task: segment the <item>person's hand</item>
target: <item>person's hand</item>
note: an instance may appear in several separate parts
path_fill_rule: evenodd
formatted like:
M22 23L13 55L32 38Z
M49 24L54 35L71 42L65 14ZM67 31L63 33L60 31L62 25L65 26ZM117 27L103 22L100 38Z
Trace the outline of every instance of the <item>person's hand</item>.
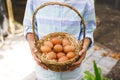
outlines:
M31 33L29 33L28 32L27 37L29 44L31 52L33 57L37 63L39 65L45 69L48 70L48 67L44 64L42 63L40 59L37 58L39 57L34 54L38 51L37 50L34 43L35 42L34 37L35 36Z
M83 48L79 53L80 57L79 57L78 61L75 61L77 62L73 63L69 69L71 71L75 69L81 65L82 61L85 57L86 56L86 52L87 50Z
M48 67L43 63L42 63L40 59L37 58L39 57L34 54L38 52L35 46L33 45L31 45L30 48L32 55L34 59L37 63L39 65L45 69L48 70Z
M81 51L79 52L79 56L80 56L78 60L74 63L73 63L69 69L71 71L79 67L81 64L86 55L86 53L91 42L91 39L90 41L87 37L84 41L83 47Z

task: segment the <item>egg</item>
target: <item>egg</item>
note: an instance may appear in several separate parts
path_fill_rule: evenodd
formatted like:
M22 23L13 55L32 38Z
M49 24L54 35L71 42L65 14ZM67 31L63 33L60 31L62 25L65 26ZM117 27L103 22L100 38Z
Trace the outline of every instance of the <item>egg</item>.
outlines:
M64 46L68 45L71 45L71 42L67 39L66 38L62 40L62 45Z
M66 55L69 59L73 58L77 55L73 52L68 52Z
M52 51L50 47L46 46L41 46L40 49L43 53L48 53Z
M53 37L55 38L51 38L53 39L51 40L54 45L58 44L62 44L62 41L57 37Z
M44 44L45 45L51 48L53 48L53 43L50 41L45 41Z
M68 60L68 57L64 56L60 58L59 57L58 62L64 62Z
M52 52L49 52L47 55L48 60L55 60L57 58L56 53Z
M57 57L58 59L66 55L64 54L66 53L60 52L58 54L57 52Z
M63 50L63 49L62 45L58 44L56 44L53 49L55 52L62 52Z
M75 47L71 45L67 45L65 46L64 47L64 52L66 53L70 52L74 52L75 51Z

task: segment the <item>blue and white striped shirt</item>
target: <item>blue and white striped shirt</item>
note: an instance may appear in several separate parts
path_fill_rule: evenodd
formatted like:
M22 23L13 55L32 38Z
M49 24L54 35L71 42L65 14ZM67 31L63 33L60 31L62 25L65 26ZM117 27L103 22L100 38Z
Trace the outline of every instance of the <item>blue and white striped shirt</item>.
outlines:
M78 15L72 10L66 7L54 5L55 6L51 5L50 5L40 10L39 11L36 16L36 25L37 33L39 37L40 38L45 35L52 32L67 32L74 35L77 38L79 38L79 35L81 40L82 38L82 29L80 21L81 21ZM38 7L42 4L46 2L54 1L67 3L68 4L76 8L84 18L87 28L86 29L86 37L91 37L89 38L93 39L93 32L96 26L95 17L94 1L92 0L58 0L60 1L56 0L28 0L25 13L24 21L23 23L25 27L25 34L29 32L32 32L32 20L31 22L33 14L37 7Z
M67 7L56 5L49 5L39 10L36 16L35 21L36 32L39 39L43 37L43 36L52 32L67 32L73 35L79 40L83 39L82 38L82 32L83 26L82 28L81 20L77 14L74 11ZM93 42L93 33L96 27L95 9L94 6L94 0L28 0L27 3L24 18L23 24L25 28L25 35L30 32L32 32L32 18L33 14L38 7L42 4L46 2L62 2L70 5L77 9L79 12L83 17L85 21L86 27L86 37L88 37L92 39ZM77 80L78 77L79 79L79 76L76 76L73 74L76 78L66 79L50 79L51 80ZM42 80L48 80L48 79L44 79ZM77 70L76 74L78 72Z

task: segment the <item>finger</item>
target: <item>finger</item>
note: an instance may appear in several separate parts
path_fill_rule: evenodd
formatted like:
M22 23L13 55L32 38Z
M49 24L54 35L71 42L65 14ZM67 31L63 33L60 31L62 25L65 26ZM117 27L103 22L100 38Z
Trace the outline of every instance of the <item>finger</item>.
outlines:
M36 53L37 51L37 49L35 47L33 52Z
M69 69L69 71L71 71L79 67L81 65L76 65L78 66L71 66Z
M38 57L34 54L32 54L34 58L37 62L41 62L40 58L39 60Z
M78 61L72 64L72 66L79 65L80 65L84 58L85 58L86 54L86 53L87 52L83 53Z
M82 59L79 59L78 61L72 64L72 66L80 65L82 61Z
M41 61L35 53L32 53L32 55L35 61L40 62L41 62Z
M85 50L87 49L82 49L79 53L80 56L87 51Z

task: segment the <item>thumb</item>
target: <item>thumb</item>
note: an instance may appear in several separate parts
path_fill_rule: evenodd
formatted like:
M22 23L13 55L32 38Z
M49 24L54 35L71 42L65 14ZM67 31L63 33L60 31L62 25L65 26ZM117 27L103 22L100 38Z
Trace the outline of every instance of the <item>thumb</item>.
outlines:
M86 49L82 49L79 53L79 57L80 56L87 51L86 50Z

